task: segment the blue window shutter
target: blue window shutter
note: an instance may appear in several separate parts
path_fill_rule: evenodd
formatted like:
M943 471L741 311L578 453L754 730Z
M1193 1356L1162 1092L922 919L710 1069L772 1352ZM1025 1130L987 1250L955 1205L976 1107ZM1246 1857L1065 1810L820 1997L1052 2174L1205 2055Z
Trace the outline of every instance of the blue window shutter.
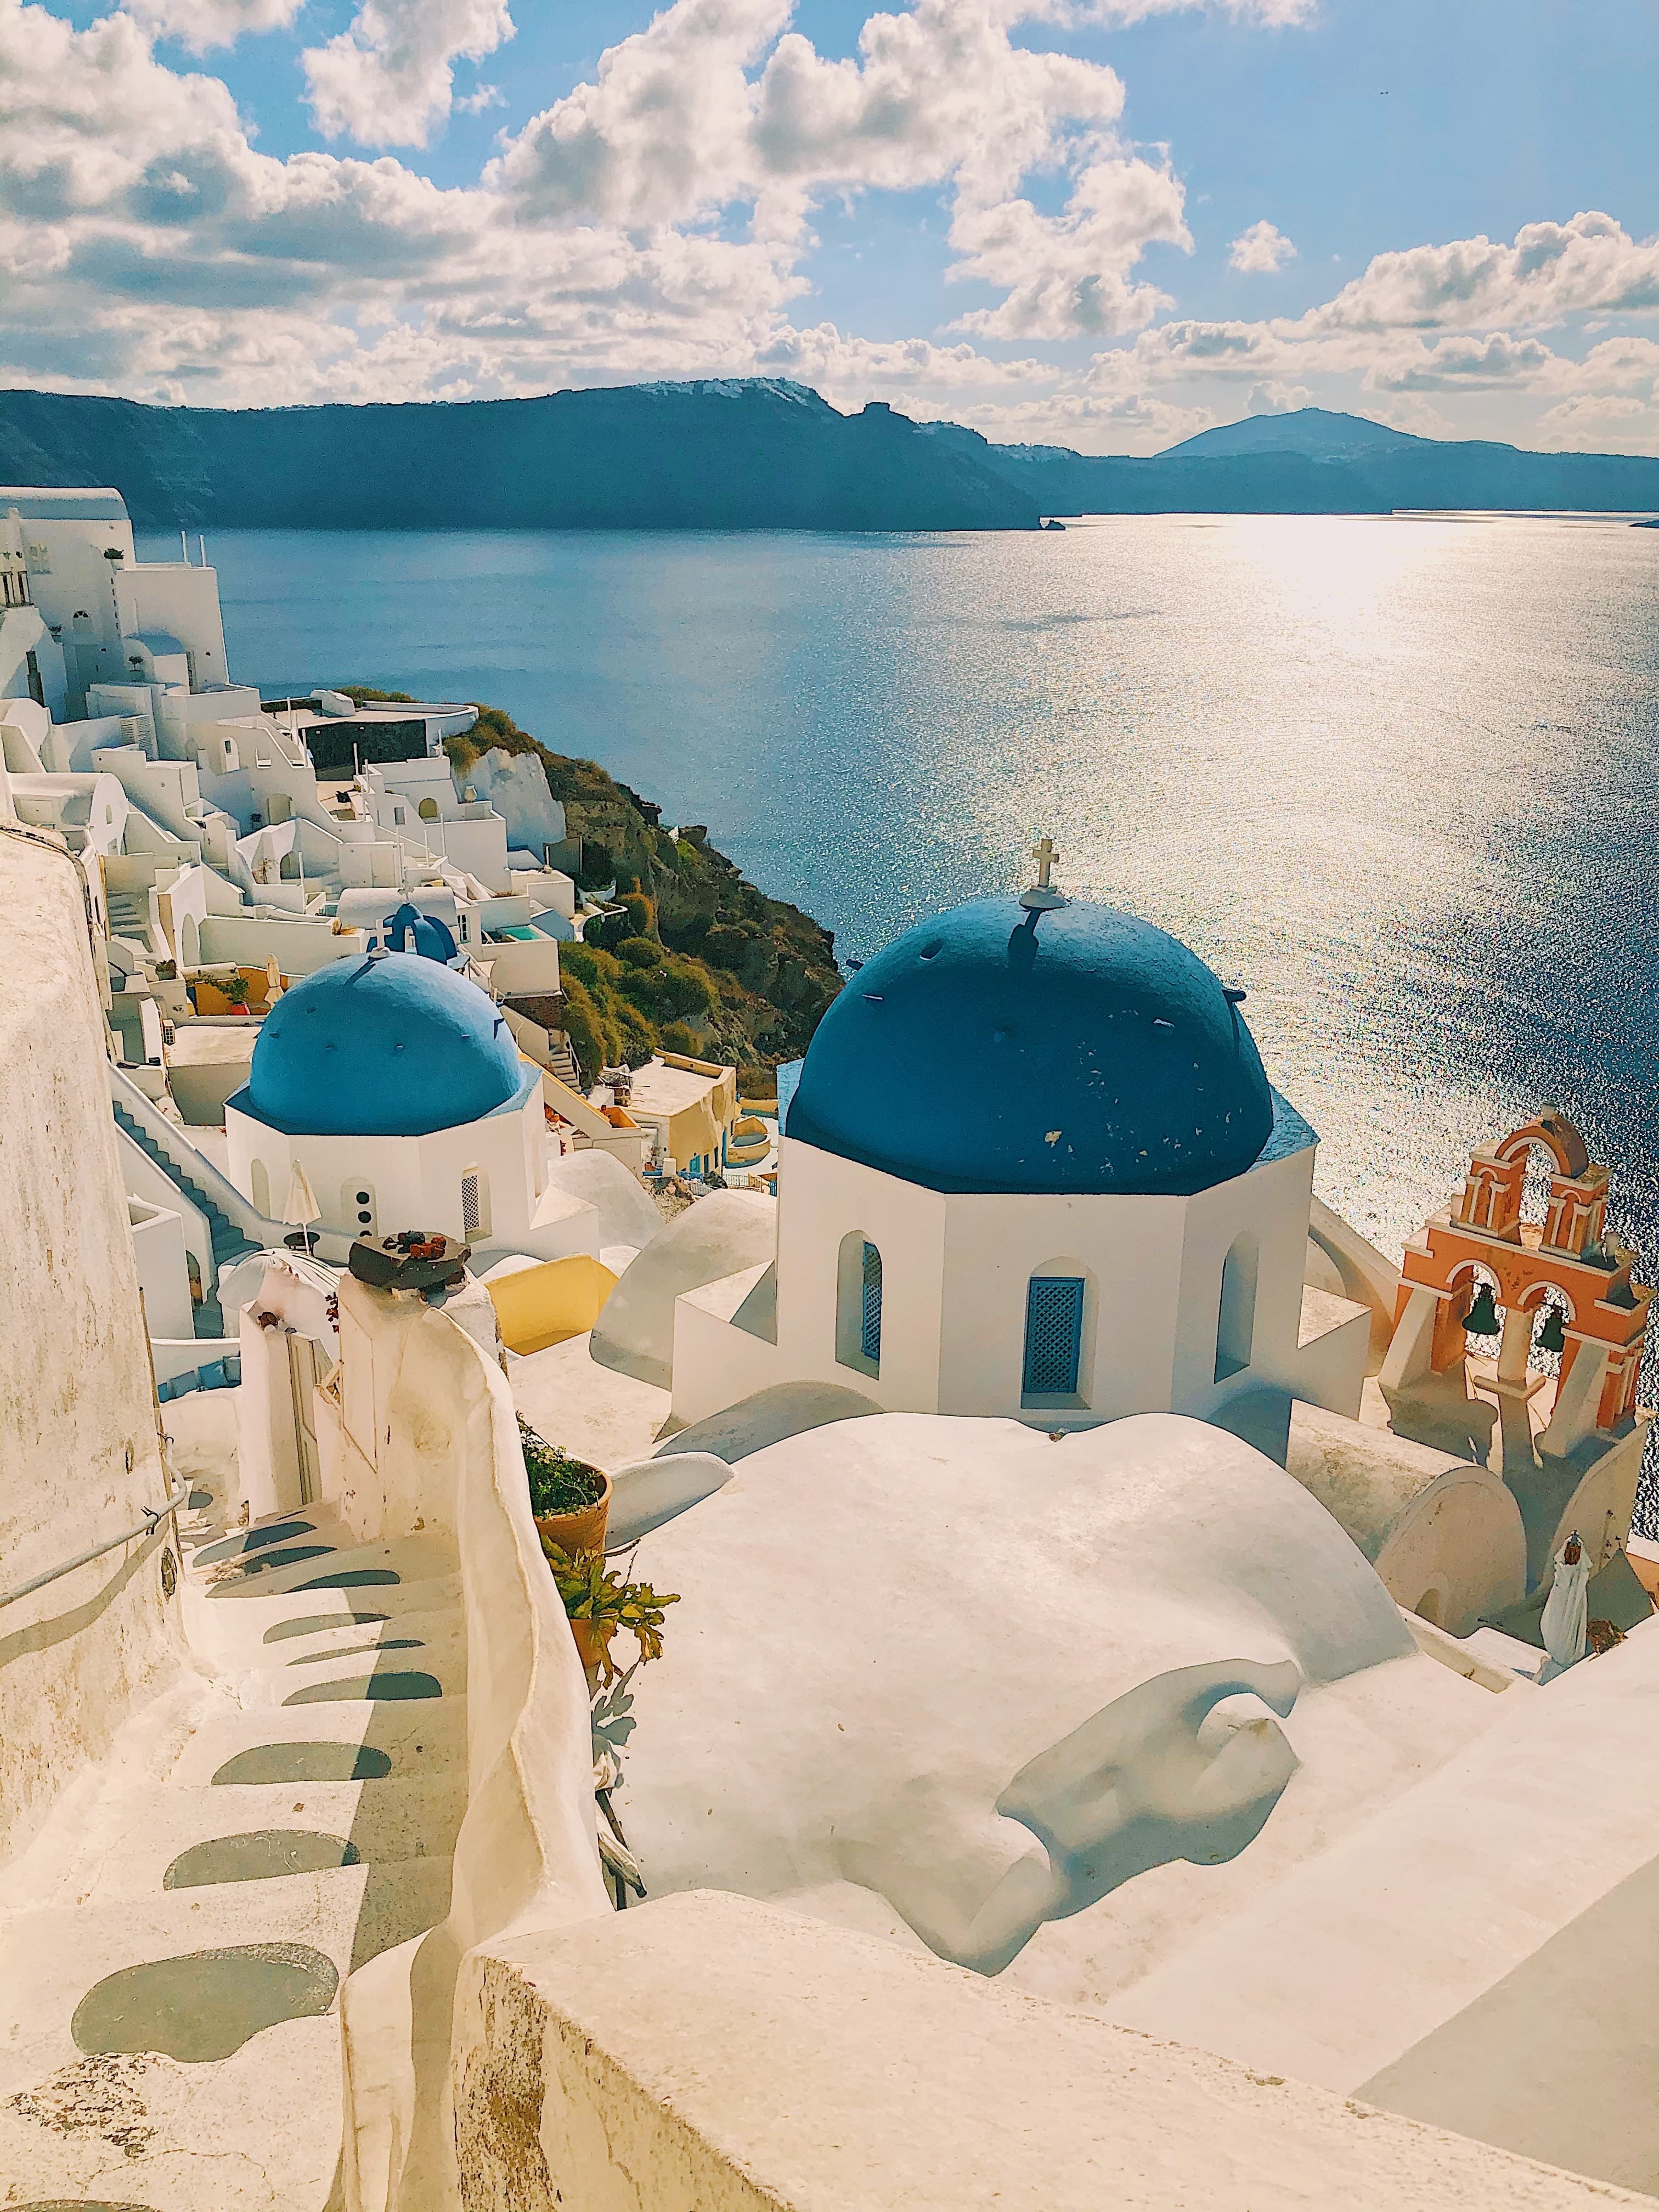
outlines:
M878 1366L881 1349L883 1274L879 1249L867 1242L863 1246L860 1347L863 1357Z
M1078 1393L1085 1286L1083 1279L1033 1277L1029 1283L1023 1388L1026 1396L1070 1396Z

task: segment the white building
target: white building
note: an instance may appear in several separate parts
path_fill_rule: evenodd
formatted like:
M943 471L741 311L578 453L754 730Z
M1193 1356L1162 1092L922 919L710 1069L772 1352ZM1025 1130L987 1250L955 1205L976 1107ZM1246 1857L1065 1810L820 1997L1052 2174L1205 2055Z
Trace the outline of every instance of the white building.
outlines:
M681 1300L675 1336L674 1409L692 1421L772 1382L850 1383L882 1410L1021 1417L1050 1428L1084 1427L1139 1412L1181 1412L1214 1420L1235 1401L1263 1391L1358 1413L1371 1321L1366 1308L1305 1284L1316 1136L1269 1085L1237 1001L1194 955L1164 933L1133 917L1046 891L973 902L908 931L867 965L825 1015L809 1050L781 1142L776 1262Z
M32 693L63 720L100 711L88 702L89 688L101 684L181 687L189 693L205 693L228 680L216 571L202 564L137 562L131 522L119 492L109 488L0 488L0 573L26 574L28 600L37 611L55 652L35 647L41 687ZM63 686L59 699L48 693L49 664Z
M595 1249L592 1212L548 1184L541 1068L524 1060L499 1009L477 986L435 957L384 951L365 960L329 962L281 996L262 1024L246 1086L228 1099L225 1122L232 1182L260 1214L282 1218L295 1166L302 1168L321 1212L317 1228L329 1238L375 1237L414 1228L462 1237L478 1251L518 1252L548 1260Z

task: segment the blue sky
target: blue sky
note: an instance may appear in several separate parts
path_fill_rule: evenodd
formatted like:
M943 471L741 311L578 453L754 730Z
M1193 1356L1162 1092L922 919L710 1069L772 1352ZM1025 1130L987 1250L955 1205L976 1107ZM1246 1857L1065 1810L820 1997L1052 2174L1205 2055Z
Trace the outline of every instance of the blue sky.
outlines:
M0 0L0 380L210 404L493 395L664 376L789 374L851 408L872 397L1006 437L1142 453L1249 411L1311 404L1345 407L1428 434L1601 450L1659 451L1659 163L1652 156L1659 14L1643 0L925 0L890 11L818 0L678 0L666 9L509 0Z

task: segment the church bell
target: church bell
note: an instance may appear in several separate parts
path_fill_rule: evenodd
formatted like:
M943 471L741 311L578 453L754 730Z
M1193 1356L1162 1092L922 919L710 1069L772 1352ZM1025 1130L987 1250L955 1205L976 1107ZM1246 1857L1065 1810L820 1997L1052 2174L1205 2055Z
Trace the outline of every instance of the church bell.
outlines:
M1468 1334L1486 1337L1500 1334L1500 1322L1496 1310L1492 1289L1489 1283L1482 1282L1474 1302L1466 1316L1463 1325Z
M1566 1350L1562 1310L1559 1306L1552 1305L1547 1314L1543 1326L1535 1340L1537 1349L1544 1352L1559 1355Z

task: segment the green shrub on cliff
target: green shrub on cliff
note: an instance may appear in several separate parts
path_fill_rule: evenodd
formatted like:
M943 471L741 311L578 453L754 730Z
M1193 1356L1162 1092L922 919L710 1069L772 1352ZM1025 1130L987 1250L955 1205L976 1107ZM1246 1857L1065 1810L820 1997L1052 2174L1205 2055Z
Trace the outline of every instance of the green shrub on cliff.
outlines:
M579 879L590 889L617 883L618 908L586 942L560 945L568 1027L584 1078L591 1083L605 1064L640 1064L657 1048L737 1065L744 1090L766 1096L777 1060L799 1057L841 985L830 933L793 906L765 896L711 844L702 825L683 825L672 838L661 829L659 810L592 762L550 752L499 708L481 706L473 731L445 742L450 760L461 775L490 748L539 757L550 792L565 807L568 833L582 845Z

